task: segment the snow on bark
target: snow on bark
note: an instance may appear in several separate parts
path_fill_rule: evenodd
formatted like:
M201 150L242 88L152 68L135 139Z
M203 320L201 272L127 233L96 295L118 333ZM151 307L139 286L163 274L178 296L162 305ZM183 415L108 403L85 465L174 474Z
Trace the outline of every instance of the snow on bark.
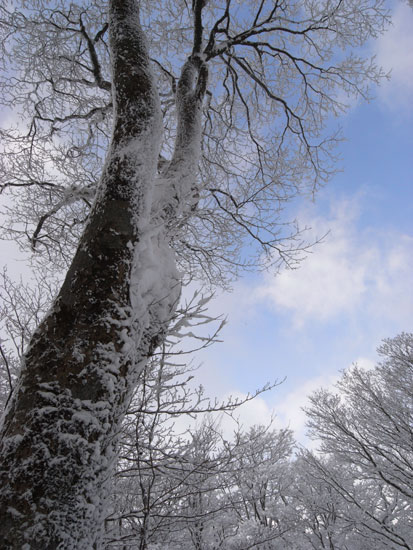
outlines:
M46 550L89 550L99 546L109 479L116 456L116 444L120 426L140 370L161 339L179 296L180 288L173 254L166 239L165 229L150 217L152 194L162 132L159 102L150 68L145 39L138 22L138 2L134 0L111 0L109 14L114 88L113 92L115 116L112 140L95 202L76 254L54 306L35 333L26 354L20 377L4 418L1 446L0 538L5 549Z
M177 88L176 99L177 118L178 124L174 152L171 160L159 179L156 189L157 194L154 201L153 214L155 216L160 214L169 219L179 219L190 213L199 198L199 186L196 181L201 148L202 124L202 105L208 78L207 66L200 55L191 55L183 66Z

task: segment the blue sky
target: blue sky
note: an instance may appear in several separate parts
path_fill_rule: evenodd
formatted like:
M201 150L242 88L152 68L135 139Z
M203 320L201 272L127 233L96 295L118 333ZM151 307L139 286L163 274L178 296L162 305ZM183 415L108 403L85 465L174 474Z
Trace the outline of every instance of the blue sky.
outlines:
M303 201L295 205L294 214L318 236L329 233L324 242L316 247L298 270L282 272L278 277L266 274L247 277L236 284L232 294L219 296L213 305L213 312L227 314L229 321L223 332L224 342L210 348L202 356L203 366L198 374L209 394L241 396L268 381L287 378L282 385L239 411L240 420L247 423L266 422L274 412L280 425L290 425L301 439L304 433L304 416L300 408L305 404L306 396L318 387L331 385L337 380L340 371L355 362L368 368L377 361L376 348L382 339L413 328L413 9L401 1L393 4L394 14L393 25L389 32L370 45L371 53L377 55L377 62L392 73L391 79L374 92L375 100L369 103L357 102L340 121L346 140L340 147L342 171L318 195L314 203Z
M368 368L377 360L375 350L382 338L391 337L402 331L411 331L413 326L413 54L413 9L400 0L393 3L394 13L393 28L370 46L372 54L377 55L377 63L392 71L392 78L375 91L376 99L370 103L357 102L340 121L346 140L340 147L342 171L317 196L315 202L303 201L295 205L292 213L318 237L330 231L324 242L316 247L298 271L284 271L276 278L270 274L250 275L235 284L232 294L220 294L212 304L212 314L226 314L229 321L222 334L224 342L211 347L194 360L203 363L196 380L204 385L208 395L222 397L230 394L240 397L269 381L286 378L285 383L238 411L242 422L249 424L268 421L272 413L276 413L278 425L290 425L301 439L304 432L304 416L300 409L309 393L322 385L327 386L337 380L340 371L356 361ZM12 261L19 256L10 244L0 243L0 253L12 274L22 271L23 263Z

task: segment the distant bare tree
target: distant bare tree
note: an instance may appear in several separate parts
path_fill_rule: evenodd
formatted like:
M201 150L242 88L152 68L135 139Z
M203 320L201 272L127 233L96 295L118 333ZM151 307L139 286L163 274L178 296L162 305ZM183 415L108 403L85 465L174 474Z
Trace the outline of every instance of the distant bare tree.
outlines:
M386 340L378 350L384 359L374 370L364 370L356 366L347 371L338 384L336 394L322 389L311 397L311 405L308 410L309 422L313 435L321 441L321 451L330 458L327 462L310 453L305 453L305 458L315 478L322 480L344 504L345 513L340 516L350 530L359 535L359 540L369 540L372 547L411 550L412 546L413 520L413 446L413 334L402 334L395 338Z

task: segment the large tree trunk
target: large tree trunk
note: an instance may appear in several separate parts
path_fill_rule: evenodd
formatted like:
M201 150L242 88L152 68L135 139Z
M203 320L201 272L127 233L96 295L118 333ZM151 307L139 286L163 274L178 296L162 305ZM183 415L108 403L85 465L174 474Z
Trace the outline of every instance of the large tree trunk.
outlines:
M107 494L107 485L116 455L116 440L129 398L141 368L157 343L174 308L179 292L179 285L174 273L172 255L161 230L149 232L151 197L161 138L161 114L156 90L151 73L144 37L138 22L138 2L134 0L112 0L110 4L110 24L115 114L113 135L95 204L71 267L53 307L34 335L25 358L20 378L6 412L1 437L0 545L2 549L37 550L90 550L98 547Z

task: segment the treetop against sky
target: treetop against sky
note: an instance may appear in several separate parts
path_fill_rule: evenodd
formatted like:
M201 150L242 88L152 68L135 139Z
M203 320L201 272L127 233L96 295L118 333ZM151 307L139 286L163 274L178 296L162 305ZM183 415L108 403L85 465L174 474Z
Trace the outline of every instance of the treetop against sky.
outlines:
M261 365L276 365L277 379L284 375L287 346L295 351L290 361L305 372L320 373L314 365L324 348L343 359L340 349L328 348L335 331L348 355L366 338L365 318L400 323L409 318L410 286L404 294L403 278L409 260L410 226L402 233L390 225L376 229L372 223L381 194L388 198L388 181L378 184L388 168L384 153L397 150L400 189L406 186L403 149L376 121L380 108L389 118L384 106L365 107L358 103L385 74L369 54L390 48L383 33L389 24L389 7L395 11L395 23L402 29L405 8L377 0L324 2L253 2L240 6L234 2L154 3L112 0L104 11L100 3L26 3L21 8L1 7L4 54L2 90L4 106L20 112L25 124L2 130L2 192L15 201L3 226L4 235L30 252L38 269L66 277L54 303L28 346L3 425L4 486L2 497L8 515L3 529L9 543L20 545L28 537L42 550L64 544L79 550L95 545L103 524L110 472L116 459L116 435L143 367L158 348L167 342L168 326L176 316L182 281L224 288L241 274L253 270L235 290L238 322L250 336L255 331L254 351L247 354L238 334L229 332L230 364L225 353L209 356L210 372L231 373L231 364L256 376ZM359 180L364 168L359 159L350 170L353 189L364 189L370 212L364 219L362 193L321 194L321 206L330 203L330 213L313 214L301 199L312 195L335 174L337 135L331 128L330 117L344 112L344 101L352 103L344 125L351 129L352 116L357 120L351 157L376 162L375 184ZM276 324L269 308L258 311L267 323L259 336L269 334L272 350L259 345L256 308L263 298L280 312ZM275 282L256 268L295 268L324 234L326 242L314 247L300 271L283 271ZM313 227L310 241L294 221L296 208ZM343 336L342 319L352 321L356 329ZM370 232L378 234L381 243L369 247ZM394 307L394 287L402 297ZM363 301L372 296L372 306L365 308ZM384 156L377 158L379 142ZM311 318L311 330L302 331ZM359 308L367 317L356 318ZM395 130L398 117L391 115ZM237 385L245 381L238 373Z
M403 312L410 302L408 290L404 282L403 268L397 268L397 257L403 257L407 267L410 261L408 236L411 231L408 209L409 177L410 124L412 79L411 60L411 12L405 3L395 2L386 5L394 11L393 27L383 36L369 45L370 53L377 55L377 64L392 72L392 78L374 92L378 97L370 106L356 101L347 117L341 119L347 140L340 148L344 169L322 193L314 208L303 206L291 208L289 219L298 218L312 229L311 242L330 231L327 241L311 255L300 271L285 272L277 279L267 278L250 280L254 288L259 287L259 292L251 291L250 282L233 295L236 311L228 298L233 327L239 326L245 314L252 316L253 324L247 331L252 339L251 352L241 353L237 362L246 381L234 389L232 380L223 381L221 391L245 391L255 384L249 375L248 362L258 362L264 379L271 378L274 371L282 374L289 371L291 382L305 370L318 371L328 367L321 351L325 344L326 323L332 323L330 341L353 341L346 359L331 368L334 373L339 364L342 368L356 357L371 357L378 340L392 331L392 324L399 311L406 317ZM307 321L310 317L317 320L311 340L302 341L303 355L314 357L314 366L309 370L297 355L292 359L289 354L295 348L284 335L280 338L282 350L275 366L266 365L272 352L265 343L273 340L273 329L278 334L286 326L295 327L292 334L301 328L310 329ZM177 73L184 49L171 40L161 44L162 17L167 18L173 7L168 4L162 13L145 11L152 29L159 25L151 37L164 62ZM63 226L67 236L77 238L90 192L87 185L74 204L57 190L57 206L68 209L70 223ZM51 213L56 205L56 197L49 195L49 204L38 204L38 194L34 191L21 207L22 218L27 210L40 210L36 220L26 228L15 227L23 242L29 243L43 215ZM48 161L53 182L63 180L63 184L79 176L79 168L85 178L83 167L74 169L64 156L64 170L58 157ZM102 138L101 149L94 147L96 164L90 163L87 179L93 185L99 172L99 164L106 140ZM2 242L9 271L20 270L23 262L9 263L9 256L18 257L9 244ZM277 317L259 305L263 292L267 297L267 303L275 305ZM238 293L256 296L253 302L237 311L244 300ZM338 336L337 321L344 318L347 336ZM52 220L45 237L61 230L51 214ZM378 222L378 231L388 233L376 243L374 239L374 228ZM370 302L383 304L380 312L371 314ZM365 338L350 336L355 329L362 333L364 329L370 333ZM295 375L281 365L292 362L297 365ZM361 321L356 320L368 313L370 321L362 321L363 329L356 328ZM245 337L234 340L238 348L243 349ZM386 291L381 300L374 300L376 293ZM84 157L72 147L69 155ZM337 195L345 199L341 208L337 204ZM55 250L49 247L50 258L56 260ZM376 262L383 257L389 260L377 267ZM383 315L390 320L378 327ZM359 340L370 341L369 345L356 344ZM219 235L220 244L225 240L222 231ZM209 361L216 362L213 350ZM218 357L222 355L222 346L216 353ZM181 18L187 17L188 12L183 10ZM48 226L48 217L40 229ZM188 40L188 36L183 36L180 43ZM263 319L263 327L258 320L260 315ZM24 118L14 124L24 124ZM46 162L41 170L48 170ZM262 355L254 356L258 349ZM258 306L260 314L254 314ZM220 373L223 367L216 365ZM167 78L165 85L171 86ZM321 338L323 345L317 343Z
M245 278L235 285L233 294L219 296L213 312L228 312L228 322L222 335L225 343L211 348L201 357L204 365L199 374L206 388L213 393L218 386L223 394L236 393L240 396L262 381L288 377L272 394L241 409L241 419L247 423L269 418L274 411L281 425L289 424L303 438L305 417L300 407L312 390L337 380L339 371L356 362L371 368L376 358L376 348L381 339L394 335L412 325L413 298L410 279L413 262L411 201L413 185L412 171L413 63L413 12L406 2L389 3L394 21L389 31L368 45L369 51L392 77L374 90L374 99L371 103L353 102L348 114L340 119L346 140L339 148L341 159L337 164L343 169L317 196L315 202L293 205L292 214L310 228L313 239L329 233L321 244L317 245L298 270L284 270L276 278L270 273Z
M411 111L411 29L409 25L412 19L407 5L399 1L387 4L394 12L393 26L385 35L369 45L370 53L377 55L377 64L392 72L392 78L373 93L378 96L375 102L367 106L358 101L347 116L341 119L347 140L340 148L344 172L336 176L331 187L324 190L312 212L307 206L301 212L302 216L298 216L297 207L292 208L290 219L297 217L303 219L302 224L313 227L312 241L334 228L324 246L311 256L301 271L284 273L278 280L274 280L274 292L277 296L275 303L279 315L288 317L280 323L291 327L288 315L293 314L294 326L308 326L306 314L325 319L320 336L315 335L312 339L317 350L323 347L315 344L326 329L325 322L360 309L360 296L364 303L373 292L367 292L371 285L364 285L365 273L379 272L372 262L377 255L392 258L391 250L399 243L399 253L405 256L408 265L409 254L402 252L406 237L411 230L407 208L410 202L404 198L409 191L408 170L409 141L411 137L409 118ZM347 364L356 356L371 356L378 340L387 334L386 330L391 330L391 326L379 330L376 338L374 328L369 329L371 334L369 347L355 346L353 356L347 355ZM332 269L338 265L334 257L341 254L346 258L345 269L341 270L341 278L347 273L347 281L353 281L348 286L348 299L339 282L340 276L331 275ZM178 65L174 60L183 55L183 48L179 47L172 52L175 43L169 39L161 49L177 71ZM51 197L52 204L37 206L38 200L35 192L30 198L27 207L22 204L23 211L34 208L40 210L40 216L51 211L57 201ZM74 220L82 220L84 213L78 210L80 204L70 205L71 227L66 226L67 234L78 235L77 224L72 225ZM61 164L54 168L50 166L53 182L57 178L79 177L79 168L73 173L65 161L65 171L59 169ZM23 262L10 263L9 256L19 257L9 244L2 242L4 257L9 265L9 272L15 269L19 272ZM385 223L394 236L382 239L377 245L372 241L373 229L378 221L380 231ZM269 311L263 313L265 328L257 328L258 333L271 335L271 326L277 327L278 322ZM270 377L265 372L266 359L271 353L261 338L258 346L252 343L252 349L262 349L262 357L259 361L265 378ZM343 215L335 205L334 195L345 197L347 211L354 213ZM318 363L314 370L324 368L326 360L311 346L311 354ZM93 183L99 173L99 167L92 165L87 179ZM249 369L245 363L245 385L236 389L244 391L249 388L252 381L247 374ZM291 362L287 353L295 347L287 344L281 356L285 354L287 363ZM233 390L232 384L229 380L223 387L223 391ZM405 287L402 282L388 284L395 289ZM88 193L86 188L81 201L85 207ZM30 237L38 225L34 221L29 231ZM336 308L336 296L340 296L343 305ZM235 310L231 315L233 322L237 323L238 314ZM321 284L320 292L316 292L315 278ZM301 300L293 298L296 286ZM388 270L381 276L388 280L391 276ZM273 285L271 277L265 280L264 285ZM404 237L400 240L397 236L399 226ZM159 43L160 32L151 38ZM22 240L29 242L24 228ZM362 271L353 269L354 263L362 267ZM362 251L375 250L374 256ZM392 302L391 293L387 292L388 302ZM330 286L322 283L324 275ZM303 362L296 357L295 361L299 366ZM234 295L235 302L240 303L239 296ZM165 17L172 7L168 4ZM367 328L373 323L362 323ZM335 239L336 232L343 237ZM248 354L248 363L254 359ZM332 328L333 339L337 330ZM152 25L157 17L153 16L151 20ZM263 286L259 280L254 285ZM23 124L17 118L15 124ZM404 292L398 292L396 296L402 296ZM364 244L357 243L361 237ZM307 281L304 286L298 281ZM256 333L253 326L250 334ZM297 372L304 369L297 366ZM410 300L401 300L406 304Z

